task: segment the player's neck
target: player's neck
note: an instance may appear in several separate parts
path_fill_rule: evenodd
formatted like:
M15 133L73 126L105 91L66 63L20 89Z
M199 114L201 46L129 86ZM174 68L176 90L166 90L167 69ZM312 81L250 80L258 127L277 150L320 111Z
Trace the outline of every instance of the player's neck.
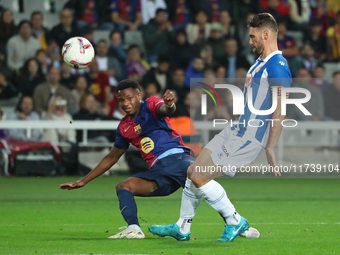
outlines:
M278 50L277 44L268 44L270 45L266 45L268 46L264 48L261 58L263 60L269 55L273 52Z

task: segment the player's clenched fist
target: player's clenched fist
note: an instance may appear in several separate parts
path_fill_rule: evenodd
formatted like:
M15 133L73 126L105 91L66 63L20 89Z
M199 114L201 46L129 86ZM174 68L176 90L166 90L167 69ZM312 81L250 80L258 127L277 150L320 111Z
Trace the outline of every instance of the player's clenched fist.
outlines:
M60 189L65 189L70 190L80 188L84 186L85 184L81 181L77 181L75 182L62 184L60 185Z
M166 90L166 91L163 96L163 99L166 105L170 106L174 103L175 97L174 98L174 93L169 90Z

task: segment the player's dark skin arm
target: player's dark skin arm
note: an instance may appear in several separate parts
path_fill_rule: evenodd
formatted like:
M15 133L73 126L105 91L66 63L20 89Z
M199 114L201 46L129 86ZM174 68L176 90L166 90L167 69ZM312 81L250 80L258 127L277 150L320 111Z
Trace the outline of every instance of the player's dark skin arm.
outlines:
M274 124L270 123L271 126L268 140L266 148L266 154L269 165L273 167L274 170L276 166L276 162L275 155L273 150L276 144L279 139L283 126L282 128L281 122L285 119L285 115L281 115L281 97L278 97L277 106L277 107L272 116L273 117L271 118L276 120L272 122ZM274 171L275 174L275 176L281 176L281 174L279 171Z
M174 95L170 90L166 90L166 91L163 96L163 101L164 99L165 104L162 105L159 109L159 111L160 115L164 116L169 117L176 111L176 106L174 103L174 99L175 101Z
M88 174L81 180L74 182L62 184L60 185L60 189L65 189L70 190L83 187L84 186L89 182L101 175L111 168L119 159L125 152L127 150L114 147L113 147L109 153L109 154L105 156L97 166Z

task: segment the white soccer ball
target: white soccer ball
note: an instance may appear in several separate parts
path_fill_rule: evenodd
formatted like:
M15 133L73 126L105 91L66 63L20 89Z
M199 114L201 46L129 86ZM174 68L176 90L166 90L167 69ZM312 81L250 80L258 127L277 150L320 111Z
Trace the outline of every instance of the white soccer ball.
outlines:
M72 37L65 42L62 48L62 56L65 63L69 66L76 69L82 69L88 67L93 59L95 54L94 49L92 45L86 38L80 37Z

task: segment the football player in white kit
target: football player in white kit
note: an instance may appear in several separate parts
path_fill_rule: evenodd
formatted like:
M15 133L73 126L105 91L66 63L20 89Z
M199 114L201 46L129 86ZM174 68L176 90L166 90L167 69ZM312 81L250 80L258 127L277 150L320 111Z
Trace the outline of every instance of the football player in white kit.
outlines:
M234 206L228 198L224 188L211 178L219 176L196 170L217 166L225 166L227 170L231 170L229 166L240 167L249 164L257 158L264 148L269 164L274 170L275 177L281 173L275 169L276 165L275 155L273 149L278 140L282 130L281 122L286 117L281 114L281 97L280 87L290 87L292 80L290 71L286 60L278 49L277 42L277 35L278 31L277 24L273 16L267 13L263 13L254 16L248 25L250 28L249 41L254 53L260 55L253 66L248 71L244 89L245 103L244 114L239 117L238 124L228 126L212 139L205 147L197 159L188 169L188 177L182 195L180 218L176 224L166 225L154 225L149 228L151 233L161 236L171 236L178 240L185 241L190 240L190 227L197 208L203 197L225 220L225 230L218 241L225 242L232 242L236 236L241 235L248 237L259 237L259 232L249 226L248 221L237 213ZM272 114L264 115L256 115L250 111L247 100L250 86L252 90L252 105L259 110L269 110L272 105L272 88L278 87L277 102L277 108ZM223 171L217 174L221 175L234 176L236 171ZM278 121L268 121L268 119L275 119Z

